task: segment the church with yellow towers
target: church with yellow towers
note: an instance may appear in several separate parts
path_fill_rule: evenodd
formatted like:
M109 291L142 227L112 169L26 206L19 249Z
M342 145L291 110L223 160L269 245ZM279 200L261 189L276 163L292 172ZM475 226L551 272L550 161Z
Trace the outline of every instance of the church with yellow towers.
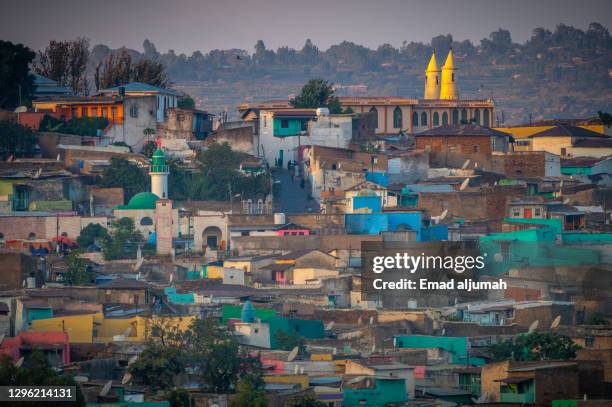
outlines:
M492 99L460 98L460 87L459 68L456 63L454 52L450 49L440 69L436 53L432 54L424 74L424 90L422 98L413 98L382 96L348 97L339 97L340 104L344 109L351 108L354 113L374 112L376 132L379 136L396 135L401 132L415 134L430 129L446 125L459 125L463 123L472 123L488 127L494 127L494 104ZM253 104L246 103L239 106L238 110L242 113L252 109L290 108L289 102L272 101Z
M398 97L340 97L340 102L344 109L350 107L353 111L358 113L370 111L376 113L376 133L380 135L390 135L397 134L402 131L412 134L440 126L467 123L473 123L489 127L494 127L494 104L492 99L460 99L459 77L454 54L451 48L440 68L436 53L432 54L424 74L424 89L422 99L417 99Z

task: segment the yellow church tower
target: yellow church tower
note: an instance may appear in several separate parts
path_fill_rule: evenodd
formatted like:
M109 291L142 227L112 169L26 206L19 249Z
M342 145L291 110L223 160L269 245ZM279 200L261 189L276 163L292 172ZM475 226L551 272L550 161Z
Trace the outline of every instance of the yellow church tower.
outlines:
M425 72L425 78L424 99L440 99L440 71L436 59L435 50L432 55L426 71Z
M444 64L442 68L441 80L440 99L453 100L458 99L458 93L456 83L456 72L457 70L454 65L454 59L452 49L450 49L448 55Z

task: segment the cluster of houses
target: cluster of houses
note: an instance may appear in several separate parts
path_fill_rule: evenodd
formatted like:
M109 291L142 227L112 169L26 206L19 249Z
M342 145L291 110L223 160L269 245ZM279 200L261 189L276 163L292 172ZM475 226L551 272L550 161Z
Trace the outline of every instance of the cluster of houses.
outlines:
M79 378L89 403L121 403L126 406L167 406L167 401L149 401L149 390L124 379L127 365L155 335L155 322L165 318L185 329L195 318L215 318L235 336L243 347L261 360L270 405L283 406L306 394L330 406L440 406L467 405L604 406L612 400L611 258L612 248L612 140L609 127L596 121L560 121L513 127L493 127L494 107L491 100L461 100L457 95L452 52L441 72L446 91L430 89L440 71L430 63L424 99L356 97L339 99L348 113L331 114L327 108L294 108L284 101L239 105L240 120L217 122L205 111L177 108L178 92L135 82L83 98L52 90L52 82L18 121L36 130L45 114L64 119L75 117L107 117L109 125L94 137L40 132L40 158L10 158L0 164L0 352L16 360L27 359L36 348L44 352L51 365ZM362 297L362 246L369 242L441 243L471 242L488 258L480 279L506 279L506 289L451 295L443 293L408 294L396 303ZM243 174L270 173L274 185L269 196L228 196L228 201L179 201L168 192L169 156L187 162L214 143L226 143L247 157L238 168ZM114 220L130 218L155 252L138 251L134 259L106 260L98 247L79 248L96 278L89 284L66 285L66 253L75 249L82 230L93 223L108 229ZM559 333L580 346L575 358L564 360L496 360L490 346L531 332ZM145 168L151 178L151 191L144 190L125 201L123 188L99 188L90 183L117 155ZM179 376L176 386L187 388L196 405L229 405L232 395L206 393ZM304 350L284 349L280 335L300 337ZM156 140L159 147L150 159L139 153L147 141ZM283 200L290 183L298 196ZM291 202L307 201L308 211Z

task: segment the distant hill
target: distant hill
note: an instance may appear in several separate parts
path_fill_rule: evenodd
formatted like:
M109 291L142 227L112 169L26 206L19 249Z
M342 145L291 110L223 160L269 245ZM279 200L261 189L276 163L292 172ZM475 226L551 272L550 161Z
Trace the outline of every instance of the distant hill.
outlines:
M476 44L468 40L456 42L450 34L433 37L429 44L405 41L399 49L385 43L374 50L346 41L321 51L308 39L301 50L282 47L276 50L267 49L263 41L257 41L253 54L239 49L209 51L206 55L196 50L191 56L169 52L161 54L150 41L144 40L143 51L128 50L134 58L152 58L163 62L174 85L195 97L200 107L216 113L227 109L232 116L236 104L246 101L286 98L296 93L305 81L316 76L335 82L339 95L365 95L422 97L424 72L433 48L438 52L438 61L442 64L450 45L454 51L459 74L458 81L462 98L494 98L497 108L496 118L510 124L552 118L582 118L594 115L599 110L612 111L612 40L607 28L598 23L592 23L586 31L562 24L552 31L541 28L534 29L532 37L523 44L513 43L510 32L500 29ZM96 45L92 50L90 69L113 51L104 45Z

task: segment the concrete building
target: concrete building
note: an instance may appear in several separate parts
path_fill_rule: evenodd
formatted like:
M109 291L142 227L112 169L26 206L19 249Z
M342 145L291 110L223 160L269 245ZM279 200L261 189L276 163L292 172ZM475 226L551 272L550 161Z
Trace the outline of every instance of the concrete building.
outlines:
M600 133L580 127L568 125L557 125L557 126L541 131L529 136L531 142L530 151L544 151L561 156L562 158L583 157L591 157L600 158L612 155L612 138L604 134Z

